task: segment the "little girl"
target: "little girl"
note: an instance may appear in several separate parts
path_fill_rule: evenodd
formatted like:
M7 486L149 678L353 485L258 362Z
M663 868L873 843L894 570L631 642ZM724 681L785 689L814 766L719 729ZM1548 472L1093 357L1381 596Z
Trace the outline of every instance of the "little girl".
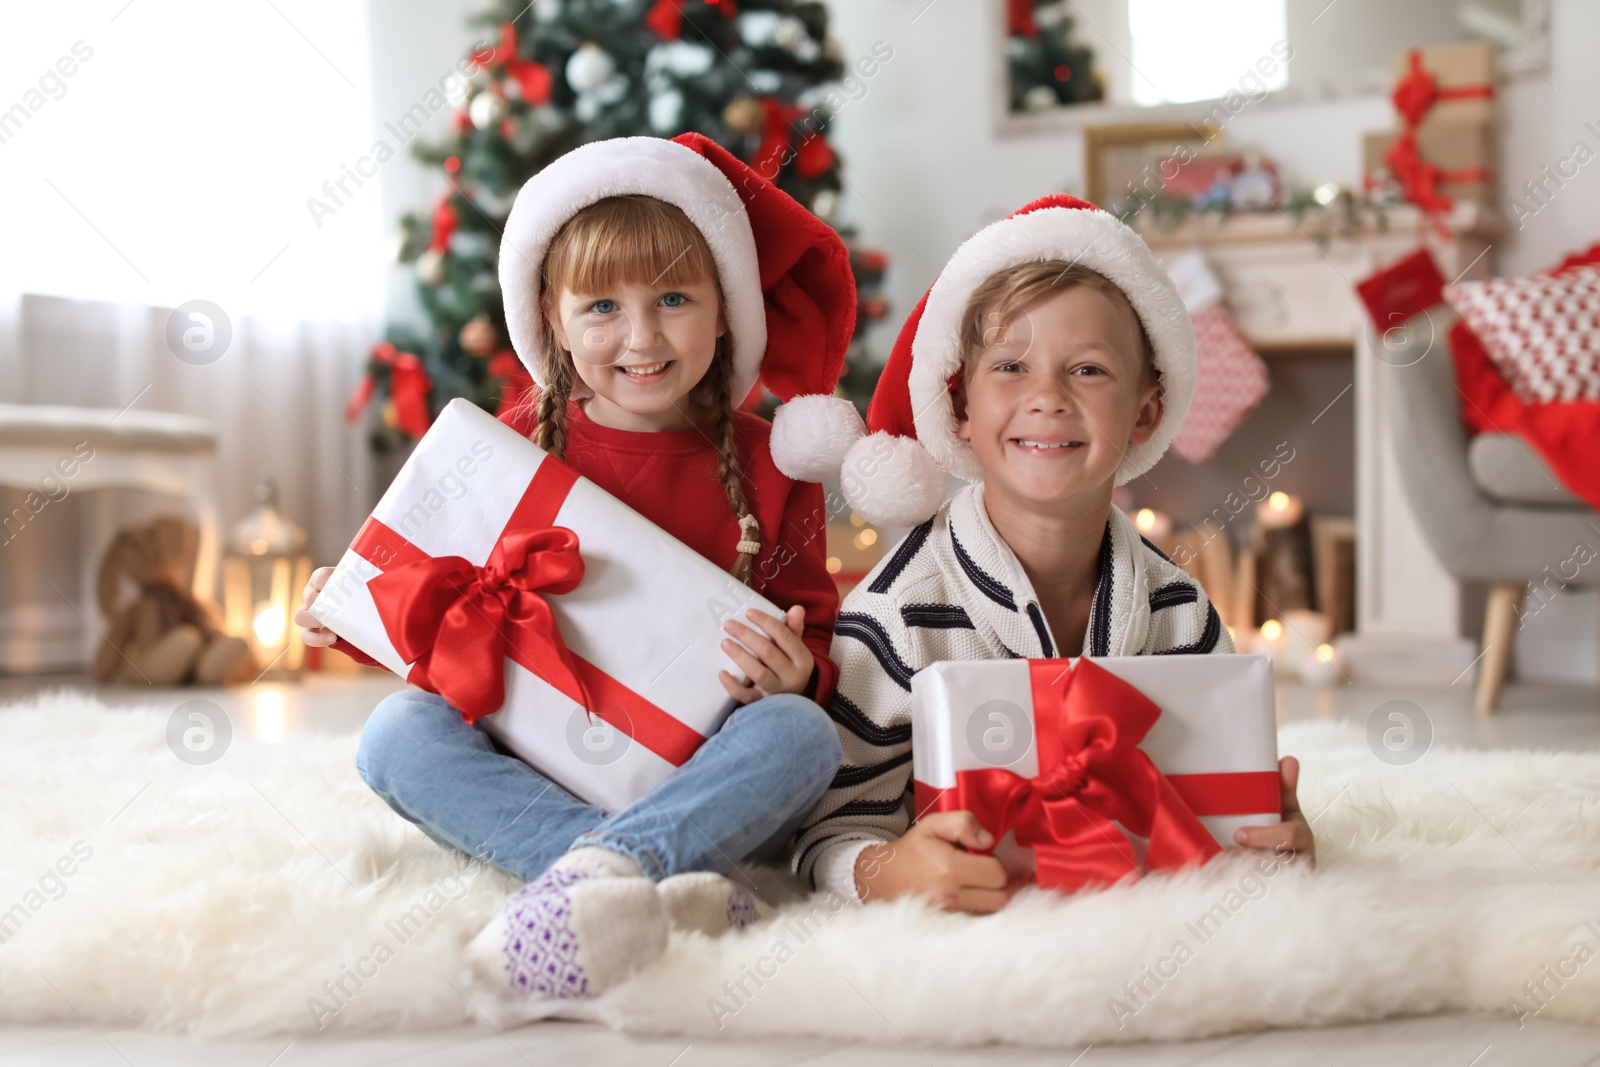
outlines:
M854 323L855 291L845 250L834 232L774 186L699 134L676 139L630 138L592 143L559 158L525 184L508 219L499 259L512 344L540 387L527 404L507 411L502 420L787 611L782 621L757 612L725 625L724 648L748 680L721 671L720 682L741 709L653 793L613 816L582 802L494 743L439 696L412 688L380 702L362 733L356 764L364 780L395 810L444 846L469 852L527 881L468 950L476 965L520 991L551 997L590 997L616 984L663 951L671 924L717 933L755 918L755 899L718 873L751 856L777 855L832 781L841 757L837 732L824 710L837 674L827 654L839 597L825 566L825 505L820 486L790 481L772 463L769 423L738 407L760 380L781 396L833 390ZM361 655L301 611L304 641ZM328 578L319 570L306 590L308 607Z

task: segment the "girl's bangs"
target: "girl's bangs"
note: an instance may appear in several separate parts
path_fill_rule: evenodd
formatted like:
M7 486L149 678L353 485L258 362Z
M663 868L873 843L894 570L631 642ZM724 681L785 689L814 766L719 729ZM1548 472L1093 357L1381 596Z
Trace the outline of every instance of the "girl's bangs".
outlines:
M652 197L634 195L606 198L576 213L554 237L546 261L547 284L593 297L627 284L672 287L698 283L715 278L714 261L703 234L678 207Z

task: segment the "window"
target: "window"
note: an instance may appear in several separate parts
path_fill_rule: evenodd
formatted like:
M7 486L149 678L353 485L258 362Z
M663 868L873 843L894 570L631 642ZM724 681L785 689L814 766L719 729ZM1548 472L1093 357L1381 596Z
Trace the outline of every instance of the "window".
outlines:
M1250 90L1263 91L1255 82L1265 82L1264 90L1280 89L1287 84L1288 70L1283 63L1269 64L1274 73L1264 78L1257 73L1257 61L1273 54L1273 45L1286 39L1285 0L1128 0L1129 27L1132 40L1132 95L1136 104L1146 105L1214 99L1241 88L1241 79L1247 79Z
M104 4L12 4L0 45L0 198L6 206L6 255L0 258L0 289L172 306L190 299L209 299L233 313L275 318L354 318L381 308L385 256L378 175L362 178L333 213L316 220L307 205L373 148L364 0L262 0L246 3L187 0L113 0Z

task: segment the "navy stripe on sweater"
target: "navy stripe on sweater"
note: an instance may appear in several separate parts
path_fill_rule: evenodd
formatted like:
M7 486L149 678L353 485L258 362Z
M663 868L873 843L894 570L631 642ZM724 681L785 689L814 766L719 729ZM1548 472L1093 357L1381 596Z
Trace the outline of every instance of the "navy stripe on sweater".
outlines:
M887 632L879 621L866 614L854 612L841 612L836 619L834 630L836 637L849 637L865 645L872 653L882 670L899 686L909 692L911 687L912 670L899 656Z

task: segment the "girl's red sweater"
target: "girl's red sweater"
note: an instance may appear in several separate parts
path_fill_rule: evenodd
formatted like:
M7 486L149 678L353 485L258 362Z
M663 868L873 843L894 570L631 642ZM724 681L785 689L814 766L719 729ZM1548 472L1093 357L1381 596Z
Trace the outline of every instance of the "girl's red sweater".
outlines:
M565 463L724 570L733 567L740 531L718 478L718 449L708 429L655 432L619 430L595 424L575 401L568 408ZM769 450L771 424L757 415L740 411L734 416L746 499L760 524L762 549L755 562L750 585L782 609L798 604L805 609L804 641L817 663L807 695L825 707L833 692L838 669L828 656L840 596L826 568L827 503L821 485L793 481L776 469ZM519 404L500 415L500 420L526 438L534 429L535 408ZM374 662L341 639L332 646L365 663Z

